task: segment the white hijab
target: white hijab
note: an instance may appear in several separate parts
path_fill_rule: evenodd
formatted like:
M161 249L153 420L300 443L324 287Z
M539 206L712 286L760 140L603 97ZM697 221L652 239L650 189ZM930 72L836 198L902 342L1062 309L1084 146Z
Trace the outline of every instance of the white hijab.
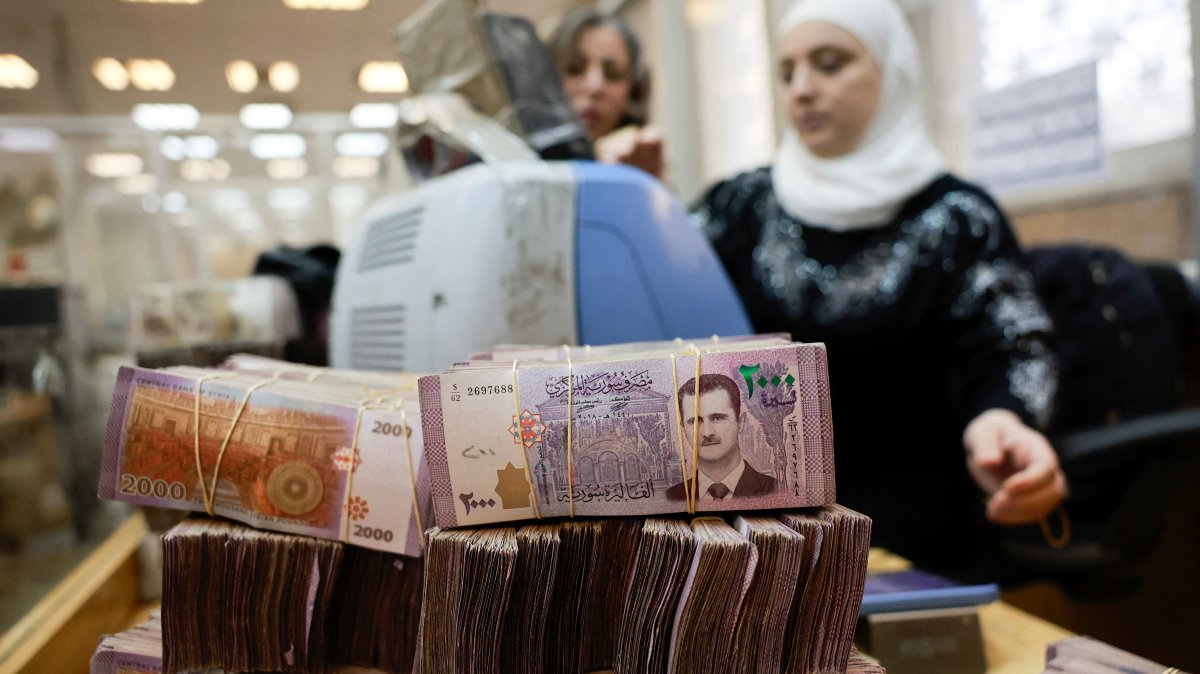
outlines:
M899 8L890 0L800 0L787 11L777 31L780 37L805 21L824 21L838 25L857 37L882 70L883 89L878 108L858 146L846 155L824 160L810 153L795 129L789 125L777 153L771 174L778 202L786 212L814 226L841 232L884 225L894 217L903 203L944 171L944 159L928 137L922 118L920 66L916 42Z

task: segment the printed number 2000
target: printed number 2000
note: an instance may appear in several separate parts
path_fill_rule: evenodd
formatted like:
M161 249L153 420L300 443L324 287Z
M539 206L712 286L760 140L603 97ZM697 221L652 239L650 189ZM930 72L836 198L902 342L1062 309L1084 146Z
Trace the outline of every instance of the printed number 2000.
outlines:
M187 497L186 488L182 483L175 481L168 482L162 479L154 479L144 476L137 476L129 474L121 474L119 491L123 494L164 499L183 500Z
M356 524L354 527L354 535L358 537L388 542L392 541L394 536L392 531L386 529L370 527Z

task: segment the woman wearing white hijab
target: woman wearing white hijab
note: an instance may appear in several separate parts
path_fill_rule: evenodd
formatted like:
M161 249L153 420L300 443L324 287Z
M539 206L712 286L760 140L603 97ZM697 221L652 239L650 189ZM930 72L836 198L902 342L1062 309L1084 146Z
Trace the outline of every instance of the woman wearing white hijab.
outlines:
M994 524L1025 524L1046 518L1065 498L1065 481L1053 449L1036 427L1046 423L1056 387L1055 363L1044 341L1050 326L1009 225L992 199L978 188L948 174L921 121L918 49L902 14L892 0L802 0L791 7L780 24L777 61L791 122L772 165L724 181L710 190L694 210L737 287L757 331L790 331L797 340L826 342L829 346L839 501L875 518L874 542L952 574L971 575L978 567L963 567L994 550Z

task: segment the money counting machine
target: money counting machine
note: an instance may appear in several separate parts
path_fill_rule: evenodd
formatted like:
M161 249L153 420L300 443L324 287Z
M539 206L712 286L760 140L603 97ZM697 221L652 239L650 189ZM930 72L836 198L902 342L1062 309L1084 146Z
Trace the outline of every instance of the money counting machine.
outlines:
M585 162L545 162L534 160L472 165L421 184L417 189L380 200L363 217L339 267L330 325L331 365L343 368L436 371L467 354L497 343L594 344L749 333L751 329L739 299L706 239L691 223L682 204L656 180L636 169Z
M527 20L480 13L472 0L432 0L397 28L397 42L414 94L401 102L397 146L417 186L376 201L361 218L339 264L329 328L331 363L334 367L436 371L472 352L497 343L590 344L750 333L747 316L719 261L678 200L659 181L636 169L578 161L590 152L585 133L567 100L549 57Z

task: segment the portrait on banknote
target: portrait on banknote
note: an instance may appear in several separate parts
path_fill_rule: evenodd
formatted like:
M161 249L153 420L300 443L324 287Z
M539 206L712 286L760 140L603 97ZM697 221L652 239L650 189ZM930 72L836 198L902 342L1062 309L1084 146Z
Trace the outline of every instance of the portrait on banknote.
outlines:
M697 446L698 480L697 495L702 500L727 500L732 498L765 496L777 491L777 480L758 471L745 459L739 441L741 427L747 413L742 407L743 390L733 378L717 373L700 375L698 384L695 378L690 379L681 386L677 393L682 430L685 440L693 437ZM685 482L681 481L667 489L667 497L672 500L685 500Z

